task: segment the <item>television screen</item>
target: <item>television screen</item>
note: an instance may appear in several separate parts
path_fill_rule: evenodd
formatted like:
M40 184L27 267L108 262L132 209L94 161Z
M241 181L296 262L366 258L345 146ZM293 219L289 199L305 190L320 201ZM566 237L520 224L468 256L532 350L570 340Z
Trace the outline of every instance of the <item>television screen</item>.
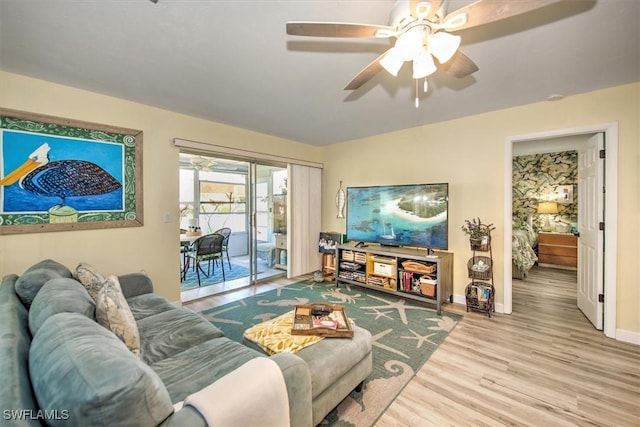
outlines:
M347 188L347 209L346 228L347 240L378 243L384 245L424 247L430 249L448 249L448 183L431 184L396 185Z

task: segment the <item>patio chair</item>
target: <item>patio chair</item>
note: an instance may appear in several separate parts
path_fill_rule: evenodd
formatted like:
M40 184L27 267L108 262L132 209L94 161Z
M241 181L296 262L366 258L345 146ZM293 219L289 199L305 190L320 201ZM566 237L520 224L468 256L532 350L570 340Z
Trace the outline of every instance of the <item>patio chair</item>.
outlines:
M192 259L194 262L194 268L196 272L198 280L198 286L201 286L201 280L200 273L201 273L208 277L213 273L215 273L215 263L211 262L218 259L223 260L223 243L225 239L224 235L216 233L204 235L193 242L193 248L187 255L187 264L185 271L188 269ZM223 281L226 280L224 266L223 262L221 261ZM202 267L202 262L208 262L207 272L206 273Z
M229 238L231 233L231 229L229 228L221 228L213 232L225 236L225 239L223 243L223 252L226 253L226 257L228 262L229 269L231 270L231 266L230 261L228 250Z

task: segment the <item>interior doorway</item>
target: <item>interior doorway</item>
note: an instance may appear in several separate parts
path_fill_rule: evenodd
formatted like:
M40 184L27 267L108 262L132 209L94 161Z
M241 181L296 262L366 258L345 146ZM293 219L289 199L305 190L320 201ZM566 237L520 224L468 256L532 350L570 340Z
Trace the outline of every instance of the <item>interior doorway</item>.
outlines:
M617 217L617 156L618 140L616 123L605 124L580 128L513 136L507 138L505 145L505 191L504 224L505 236L504 245L506 252L512 248L512 211L513 204L512 161L515 144L519 144L525 142L539 144L549 143L549 140L560 139L575 136L583 136L586 141L593 134L603 133L606 141L606 155L604 162L602 181L606 183L606 190L603 200L604 213L609 220L605 229L606 237L602 246L598 249L602 254L602 285L606 290L603 306L604 310L603 329L606 336L615 338L616 324L616 301ZM508 314L512 312L512 262L504 262L504 296L503 311Z
M181 300L185 302L252 285L261 280L285 274L287 269L276 263L276 240L279 233L286 233L287 215L286 203L287 165L264 164L238 159L225 158L208 154L185 151L180 153L180 196L181 266ZM221 259L206 263L206 269L195 269L199 237L216 233L224 233L225 229L228 235Z

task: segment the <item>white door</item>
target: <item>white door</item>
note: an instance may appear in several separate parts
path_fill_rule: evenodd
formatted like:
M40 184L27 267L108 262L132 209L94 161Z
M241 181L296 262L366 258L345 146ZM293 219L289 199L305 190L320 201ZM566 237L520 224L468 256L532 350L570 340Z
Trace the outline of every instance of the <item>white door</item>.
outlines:
M579 233L578 244L578 275L577 304L579 308L598 330L603 330L603 302L599 300L599 295L603 295L603 236L604 232L599 229L599 224L604 221L604 189L603 176L604 160L600 158L600 150L604 150L604 133L597 133L578 149L578 229Z

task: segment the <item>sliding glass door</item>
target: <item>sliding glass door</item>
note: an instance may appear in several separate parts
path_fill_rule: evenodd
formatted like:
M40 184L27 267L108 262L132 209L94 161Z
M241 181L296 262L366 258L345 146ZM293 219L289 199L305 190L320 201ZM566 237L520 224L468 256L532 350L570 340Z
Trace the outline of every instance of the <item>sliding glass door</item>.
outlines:
M188 236L212 234L228 228L231 232L224 255L225 278L201 280L197 288L215 284L221 291L252 284L259 280L285 273L287 266L287 245L286 241L287 225L287 165L271 165L199 154L180 153L180 218L181 242L191 243L198 236ZM221 280L230 285L219 285ZM209 288L212 294L218 291ZM188 286L183 284L183 291Z
M287 269L287 170L285 166L270 165L251 163L250 178L252 184L250 188L254 190L251 206L252 213L251 218L251 252L253 279L258 280L285 273Z

